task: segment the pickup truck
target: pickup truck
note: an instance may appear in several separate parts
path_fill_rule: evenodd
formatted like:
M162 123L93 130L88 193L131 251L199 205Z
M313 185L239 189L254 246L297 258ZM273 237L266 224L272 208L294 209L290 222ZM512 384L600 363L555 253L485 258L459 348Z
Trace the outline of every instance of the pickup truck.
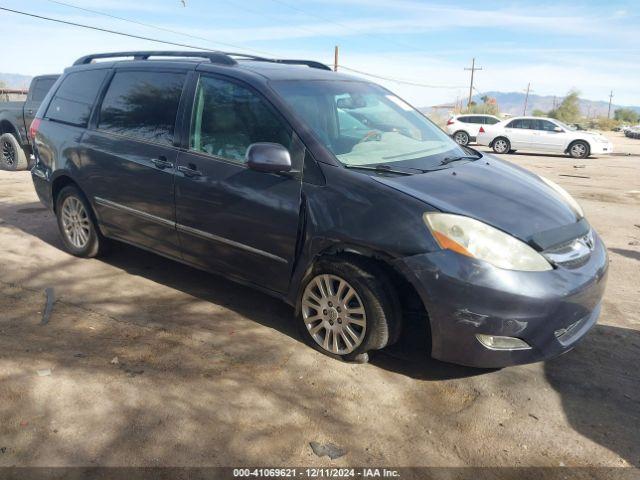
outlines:
M22 102L0 102L0 169L11 170L23 170L28 168L31 154L31 146L28 131L31 123L41 103L60 75L44 75L34 77L30 85L26 101Z

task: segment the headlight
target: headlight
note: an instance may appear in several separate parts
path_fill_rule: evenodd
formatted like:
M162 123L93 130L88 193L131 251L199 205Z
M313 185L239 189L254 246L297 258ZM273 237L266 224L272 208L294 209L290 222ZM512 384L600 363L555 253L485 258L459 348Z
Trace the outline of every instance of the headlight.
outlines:
M554 182L542 176L539 176L546 184L554 190L564 199L580 218L584 218L584 213L581 207L575 199L565 190Z
M485 261L497 267L510 270L529 271L546 271L553 268L545 258L528 245L512 236L477 220L464 216L442 213L425 213L423 217L426 224L441 248L451 250L460 254Z

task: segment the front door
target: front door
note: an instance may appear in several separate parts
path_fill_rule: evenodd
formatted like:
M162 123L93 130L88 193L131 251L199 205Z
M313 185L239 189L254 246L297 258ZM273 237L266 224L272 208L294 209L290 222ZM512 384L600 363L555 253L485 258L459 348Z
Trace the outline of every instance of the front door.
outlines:
M300 142L283 119L261 95L247 86L233 81L203 74L198 80L192 112L188 151L180 153L177 164L176 183L176 221L184 259L207 269L223 273L277 292L283 292L287 289L295 255L301 196L301 166L304 151ZM245 154L249 146L257 142L279 143L290 150L294 170L288 174L276 174L253 171L246 166Z
M106 234L179 259L180 253L175 225L174 194L174 173L179 149L173 145L177 113L186 76L184 72L123 70L116 72L110 83L101 106L96 128L87 131L83 144L86 148L83 161L83 182L87 186L102 227Z
M539 133L540 148L547 152L564 153L566 134L564 131L556 131L557 125L549 120L539 119L537 122L537 129Z

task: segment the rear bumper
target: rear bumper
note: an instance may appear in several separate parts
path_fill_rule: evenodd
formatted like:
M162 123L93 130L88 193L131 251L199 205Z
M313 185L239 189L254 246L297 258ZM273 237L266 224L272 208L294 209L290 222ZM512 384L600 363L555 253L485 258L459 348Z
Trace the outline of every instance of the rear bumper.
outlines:
M422 298L430 319L432 339L432 357L443 361L476 367L495 368L538 361L559 355L570 350L596 323L606 282L608 260L605 248L601 240L595 235L596 240L593 252L585 264L574 268L562 267L546 272L517 272L495 268L485 262L476 261L445 250L401 259L397 266L414 285ZM528 343L532 348L524 350L492 350L482 345L476 338L476 334L516 337Z
M36 164L31 170L31 175L35 190L41 203L53 211L53 202L52 198L51 185L49 180L47 171L43 170L37 162Z

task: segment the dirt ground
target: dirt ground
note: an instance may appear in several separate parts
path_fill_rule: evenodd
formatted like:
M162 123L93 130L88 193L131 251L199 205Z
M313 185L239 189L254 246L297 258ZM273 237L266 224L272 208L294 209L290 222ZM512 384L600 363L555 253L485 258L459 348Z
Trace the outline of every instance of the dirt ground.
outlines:
M28 172L0 172L0 466L470 466L640 466L640 143L615 134L616 149L634 154L578 160L557 156L513 154L509 159L561 184L580 201L589 219L607 243L612 265L600 323L572 352L547 362L492 371L465 368L430 360L413 348L382 352L365 365L342 364L317 353L299 341L289 307L255 291L128 246L118 246L109 257L98 260L80 260L63 252L53 215L38 203ZM347 451L337 460L316 456L308 444L331 442ZM40 325L47 287L54 287L56 299L49 324Z

